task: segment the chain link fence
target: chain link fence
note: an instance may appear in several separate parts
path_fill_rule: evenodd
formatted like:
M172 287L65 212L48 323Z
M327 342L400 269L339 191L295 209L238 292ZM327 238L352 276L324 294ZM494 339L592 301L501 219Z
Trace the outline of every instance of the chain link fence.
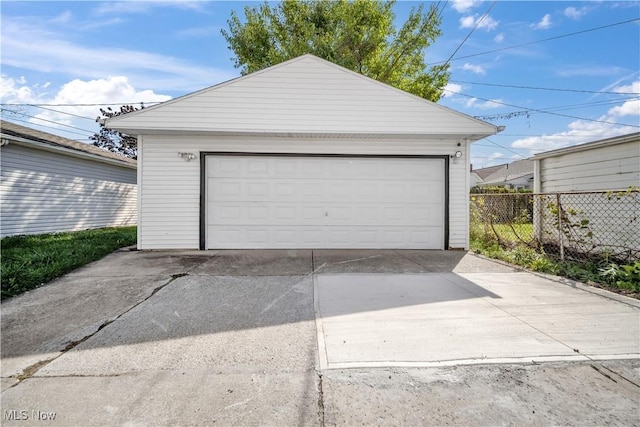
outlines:
M470 226L471 238L485 242L494 242L504 249L513 249L520 246L525 246L559 261L611 261L625 264L640 260L640 192L636 188L625 191L539 194L523 193L491 194L470 194Z

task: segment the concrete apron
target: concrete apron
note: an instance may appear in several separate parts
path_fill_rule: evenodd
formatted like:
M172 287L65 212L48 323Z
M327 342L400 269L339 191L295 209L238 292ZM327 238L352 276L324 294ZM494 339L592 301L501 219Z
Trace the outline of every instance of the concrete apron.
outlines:
M629 359L640 357L640 314L636 300L625 303L606 299L599 295L574 289L525 272L513 273L338 274L319 274L314 277L316 320L319 342L320 369L376 367L430 367L474 364Z
M352 378L342 378L343 367L362 376L362 369L556 360L638 359L639 302L602 292L605 297L462 253L431 251L225 251L216 253L142 252L115 254L22 297L2 303L2 409L14 417L1 424L37 425L48 412L55 412L58 425L107 425L132 423L143 425L315 425L324 423L350 424L366 418L340 418L352 412L348 397L361 396L371 387L362 383L354 393ZM417 373L410 383L422 381ZM423 405L425 394L415 402Z

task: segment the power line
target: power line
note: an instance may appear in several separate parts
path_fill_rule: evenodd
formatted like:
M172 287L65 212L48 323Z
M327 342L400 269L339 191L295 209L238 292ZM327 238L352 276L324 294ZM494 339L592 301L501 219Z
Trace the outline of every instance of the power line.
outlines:
M600 91L583 90L575 89L550 88L540 87L524 86L487 83L474 82L462 81L450 80L451 83L471 84L475 85L490 86L495 87L516 88L521 89L540 90L551 91L574 92L580 93L603 94L630 95L640 95L640 92L622 92Z
M627 98L624 98L613 100L592 102L588 103L572 104L564 106L560 106L544 108L538 109L543 112L560 111L585 108L606 105L616 104L623 102L638 100L640 99L640 97L631 97ZM476 116L475 117L482 120L487 120L496 118L500 116L508 116L510 115L515 116L536 113L526 109L524 110L514 111L506 113L490 115Z
M95 122L95 118L91 118L84 116L77 115L72 113L62 111L49 108L32 104L26 104L26 105L50 111L61 114L64 114L83 119L90 120Z
M451 58L446 61L440 61L431 63L431 65L436 65L450 62L450 60L459 60L483 55L526 46L539 43L558 39L590 32L608 28L633 22L640 20L640 18L636 18L628 20L602 26L583 30L576 32L566 34L538 40L506 47L463 56L452 59Z
M456 92L446 89L442 90L452 93L470 98L478 99L484 101L492 103L497 104L508 106L520 109L526 112L532 111L547 114L570 118L575 119L595 122L609 124L632 127L640 128L640 125L625 124L594 119L583 118L575 116L558 113L537 109L532 108L528 108L495 100L491 100L475 96L464 94L460 92Z
M9 112L15 114L30 118L37 120L39 120L50 123L60 126L78 130L88 133L92 135L96 132L85 129L79 128L74 126L56 122L51 120L46 119L20 112L16 111L10 111L9 109Z
M524 158L525 157L524 155L513 150L509 148L503 146L487 138L485 138L483 139L491 143L500 148Z
M495 0L478 20L474 26L471 30L458 46L444 63L442 67L444 70L455 55L463 45L469 38L479 25L488 15L491 10L496 4L497 0Z
M5 106L28 106L39 107L43 106L60 107L69 107L92 106L99 106L97 107L106 106L120 106L124 105L145 104L143 105L152 104L158 104L162 101L154 101L150 102L132 102L110 103L104 103L84 104L80 103L76 104L64 104L42 103L33 104L35 103L28 104L20 103L0 103L0 105Z
M28 124L32 126L36 126L51 129L58 130L56 131L61 131L61 129L56 127L44 125L42 124L37 124L23 120L22 120L15 118L11 118L10 121L14 122L12 121ZM64 132L78 135L85 136L85 134L83 134L69 130L63 130ZM76 139L79 140L81 139Z

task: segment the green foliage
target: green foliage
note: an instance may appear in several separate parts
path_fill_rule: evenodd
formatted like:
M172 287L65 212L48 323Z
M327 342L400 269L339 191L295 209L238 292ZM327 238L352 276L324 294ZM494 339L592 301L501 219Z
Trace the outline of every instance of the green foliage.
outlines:
M555 229L560 229L569 242L576 243L584 248L589 249L594 248L593 239L593 232L590 228L590 221L585 215L583 211L579 209L571 207L565 207L560 204L548 202L547 208L551 214L552 222ZM553 233L547 229L546 234Z
M614 284L618 287L624 289L628 289L636 292L640 292L640 261L637 261L633 264L619 265L614 263L610 263L604 267L599 269L600 275L609 283Z
M399 30L394 25L393 1L386 2L361 0L349 1L284 0L273 5L266 2L260 6L244 8L244 21L234 11L228 21L229 29L221 31L235 55L235 65L243 75L260 70L298 56L309 53L374 79L429 100L438 101L449 78L448 64L428 67L425 61L425 51L441 34L437 8L432 4L426 13L423 4L411 10L409 16Z
M101 116L96 118L96 122L100 124L100 131L89 137L93 145L100 148L135 159L137 159L137 137L124 134L115 130L106 128L103 123L105 119L116 117L125 114L144 108L144 104L139 108L129 105L120 106L120 111L114 111L110 106L105 109L100 108Z
M521 188L516 190L517 189L508 188L500 186L475 186L470 189L470 194L531 194L533 190Z
M522 245L517 245L511 248L506 248L489 239L483 239L471 234L471 249L475 252L491 258L500 260L536 271L566 277L586 283L595 283L605 287L614 288L640 293L640 262L620 265L613 263L608 263L604 259L599 262L582 262L566 261L562 262L554 260L543 253Z
M64 233L12 236L3 238L0 242L2 250L0 261L1 275L1 299L15 296L35 288L88 263L97 260L121 247L133 245L136 241L136 227L121 227L119 228L108 228Z
M630 186L625 190L623 191L612 191L612 190L607 192L607 199L610 200L618 200L626 196L632 196L637 195L640 191L640 187Z

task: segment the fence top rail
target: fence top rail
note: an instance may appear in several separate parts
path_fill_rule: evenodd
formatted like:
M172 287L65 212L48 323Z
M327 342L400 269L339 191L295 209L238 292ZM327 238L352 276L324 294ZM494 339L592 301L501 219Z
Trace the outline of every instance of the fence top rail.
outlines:
M603 195L628 194L633 194L640 193L640 189L625 189L623 190L593 191L569 192L561 192L539 193L529 193L525 192L519 193L470 193L470 197L481 196L500 196L504 197L523 196L545 196L568 195L580 195L599 194Z

